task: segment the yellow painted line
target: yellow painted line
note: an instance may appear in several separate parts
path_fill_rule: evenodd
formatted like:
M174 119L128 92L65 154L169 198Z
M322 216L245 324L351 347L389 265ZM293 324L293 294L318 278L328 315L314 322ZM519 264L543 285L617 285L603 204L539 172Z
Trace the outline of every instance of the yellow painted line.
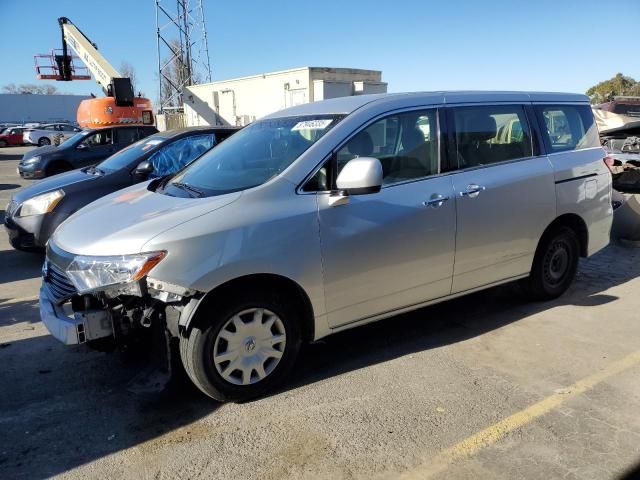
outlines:
M399 478L404 480L413 479L425 479L445 471L447 467L456 461L473 456L482 449L494 444L511 432L528 424L546 414L566 401L591 389L598 384L607 379L640 364L640 351L636 351L618 361L562 390L500 421L489 427L470 436L451 447L442 451L433 458L402 474Z

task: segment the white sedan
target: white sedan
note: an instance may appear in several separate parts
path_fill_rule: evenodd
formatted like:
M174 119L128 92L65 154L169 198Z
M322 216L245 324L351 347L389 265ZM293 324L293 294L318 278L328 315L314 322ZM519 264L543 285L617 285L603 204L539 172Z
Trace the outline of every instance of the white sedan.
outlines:
M62 123L56 123L38 126L40 127L26 129L23 134L23 142L26 144L31 144L41 146L56 144L61 142L81 131L79 127L70 124Z

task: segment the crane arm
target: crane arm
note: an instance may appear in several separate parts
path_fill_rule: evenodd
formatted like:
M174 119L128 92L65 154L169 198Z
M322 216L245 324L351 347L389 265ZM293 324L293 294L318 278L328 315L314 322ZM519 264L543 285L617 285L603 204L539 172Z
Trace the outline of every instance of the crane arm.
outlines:
M63 43L71 47L93 75L96 81L102 88L106 95L111 95L110 90L112 87L114 78L120 78L120 74L104 57L97 49L95 45L66 17L61 17L59 21L62 31L63 39Z

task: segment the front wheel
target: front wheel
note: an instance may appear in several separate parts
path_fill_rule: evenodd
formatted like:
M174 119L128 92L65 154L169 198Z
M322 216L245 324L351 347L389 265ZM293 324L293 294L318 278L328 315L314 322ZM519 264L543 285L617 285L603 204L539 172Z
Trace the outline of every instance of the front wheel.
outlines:
M528 296L535 300L550 300L561 296L569 287L575 277L579 260L580 244L575 231L567 227L559 227L545 234L541 240L536 251L530 276L522 281L522 285Z
M195 325L188 334L180 338L180 351L182 362L189 377L202 392L219 401L242 401L261 396L271 390L285 379L293 366L301 345L301 335L296 311L273 295L262 293L250 293L247 299L229 299L223 303L213 302L204 305L194 320Z

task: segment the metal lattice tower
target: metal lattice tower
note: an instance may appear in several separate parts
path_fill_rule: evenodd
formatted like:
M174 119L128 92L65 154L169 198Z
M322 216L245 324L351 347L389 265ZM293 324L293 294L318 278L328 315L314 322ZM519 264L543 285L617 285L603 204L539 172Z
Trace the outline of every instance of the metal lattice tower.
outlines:
M155 0L156 10L157 48L160 113L182 109L182 98L184 87L191 85L211 81L211 70L203 6L203 0Z

